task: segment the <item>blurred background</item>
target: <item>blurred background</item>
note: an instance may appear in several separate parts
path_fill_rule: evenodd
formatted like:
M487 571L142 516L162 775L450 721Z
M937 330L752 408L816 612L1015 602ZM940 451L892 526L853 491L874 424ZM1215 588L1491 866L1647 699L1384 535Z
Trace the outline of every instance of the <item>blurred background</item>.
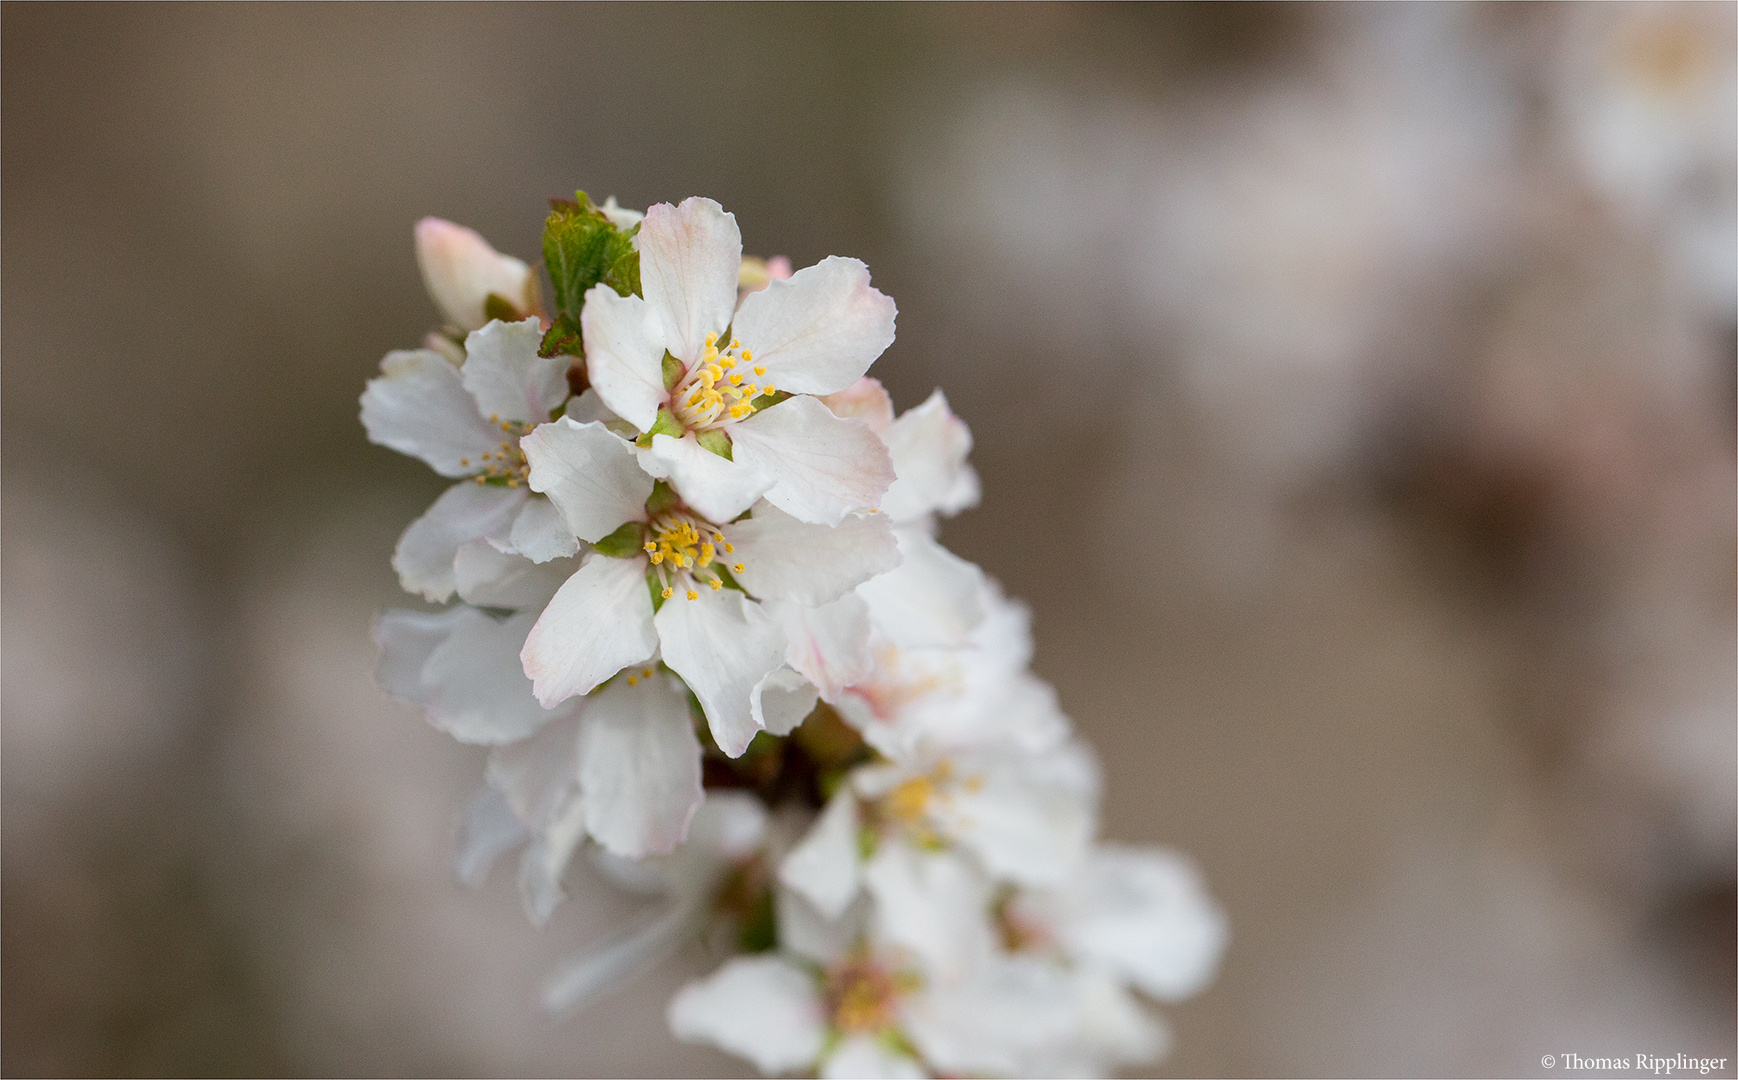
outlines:
M1216 985L1171 1013L1178 1048L1162 1072L1207 1075L1536 1075L1541 1054L1734 1053L1735 649L1735 10L1732 6L71 6L10 3L0 13L4 209L0 592L3 662L0 1071L28 1074L739 1075L741 1063L668 1037L662 1004L706 958L689 956L565 1023L535 1014L541 976L631 909L585 880L547 929L528 926L506 873L473 893L449 872L454 820L483 763L375 689L370 615L404 599L387 564L395 537L443 485L423 465L365 442L356 399L386 350L413 345L436 320L412 259L411 223L429 213L474 226L504 251L534 259L547 198L581 189L634 206L706 193L737 213L749 251L805 265L833 252L863 257L900 307L899 340L874 369L904 409L940 385L975 431L985 501L944 534L1035 608L1038 666L1106 763L1105 833L1192 852L1231 919L1233 942Z

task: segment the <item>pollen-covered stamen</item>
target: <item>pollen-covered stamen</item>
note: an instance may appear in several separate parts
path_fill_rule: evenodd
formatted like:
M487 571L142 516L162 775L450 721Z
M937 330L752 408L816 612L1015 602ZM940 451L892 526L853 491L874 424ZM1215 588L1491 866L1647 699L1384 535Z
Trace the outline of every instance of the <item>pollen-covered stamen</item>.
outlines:
M848 956L828 972L823 993L827 1018L834 1029L844 1034L874 1034L890 1030L897 1025L899 998L919 988L920 980L911 973L891 970L860 950Z
M670 404L673 415L683 428L701 431L719 428L733 422L745 419L756 411L755 398L776 392L771 384L754 381L764 377L767 368L753 363L752 351L743 348L741 341L733 338L727 344L720 341L717 334L707 334L702 354L688 369L672 391Z
M716 527L687 511L675 509L655 515L648 524L648 538L642 547L662 584L662 598L671 599L679 591L689 600L698 599L700 588L717 591L725 585L719 569L722 564L721 553L733 552L734 548ZM739 571L744 567L739 561L732 568Z
M526 484L530 466L520 446L520 439L537 425L529 423L501 420L498 415L492 415L489 422L499 428L504 437L495 450L483 452L478 459L462 458L461 467L478 469L473 478L479 484L493 483L516 487Z

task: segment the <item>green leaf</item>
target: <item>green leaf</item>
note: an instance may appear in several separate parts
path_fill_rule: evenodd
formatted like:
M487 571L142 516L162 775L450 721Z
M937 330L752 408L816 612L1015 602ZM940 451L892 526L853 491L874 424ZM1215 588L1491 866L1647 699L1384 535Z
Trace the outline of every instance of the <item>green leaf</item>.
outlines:
M517 322L523 317L519 310L510 300L498 293L491 292L486 296L484 309L485 317L491 320L500 320L506 322Z
M664 386L667 391L673 390L685 373L685 366L673 354L665 350L662 361L662 373Z
M539 350L540 355L547 358L559 355L565 355L578 357L583 355L583 347L582 336L576 323L570 322L565 315L556 318L542 340Z
M556 202L546 221L542 252L554 291L554 312L577 330L586 292L599 283L607 284L621 295L634 295L639 287L638 253L633 248L631 233L620 230L592 204L584 192L577 192L574 203Z
M612 558L625 558L634 556L643 552L643 526L638 522L629 521L592 545L599 553Z
M732 445L729 436L721 429L711 429L697 433L697 440L701 447L727 460L732 460Z
M656 480L651 494L648 498L646 504L648 515L654 517L667 511L674 507L678 501L676 494L665 480Z

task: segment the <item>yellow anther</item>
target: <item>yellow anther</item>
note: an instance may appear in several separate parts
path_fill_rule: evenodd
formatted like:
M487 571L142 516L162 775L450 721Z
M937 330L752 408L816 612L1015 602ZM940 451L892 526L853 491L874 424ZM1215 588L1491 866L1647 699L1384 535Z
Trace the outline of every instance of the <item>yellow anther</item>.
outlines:
M727 542L724 545L724 551L727 553L734 553L734 545ZM718 538L722 540L722 535Z
M704 344L706 348L715 348L718 338L718 333L707 333L704 339Z
M658 549L656 543L648 540L643 545L643 550L649 552L654 552Z
M461 458L461 466L469 466L470 462L469 458Z
M627 678L627 682L630 687L636 686L639 680L637 676L633 675L629 675Z
M742 348L741 340L733 338L730 347L731 349L740 351Z
M713 537L714 542L719 543L725 543L725 538L723 533L714 530Z
M650 553L650 562L655 565L663 562L664 556L664 552L655 550Z
M710 580L709 585L713 591L719 591L722 587L722 581L716 578Z
M766 373L766 369L764 365L754 365L753 369L754 373L757 377L763 377ZM745 360L750 358L748 352L743 354Z
M650 679L654 674L654 668L648 667L642 671L642 677Z
M733 572L740 573L745 570L745 564L740 562L733 564L732 568Z
M742 374L734 373L728 374L728 380L732 386L740 386L743 380Z
M686 591L686 598L691 601L697 600L699 596L697 591L690 589Z
M489 417L491 423L499 423L499 414L491 414L490 419Z
M701 545L699 560L702 566L708 565L713 559L715 550L712 544L706 543Z
M662 597L667 600L673 596L673 588L667 586L662 589Z

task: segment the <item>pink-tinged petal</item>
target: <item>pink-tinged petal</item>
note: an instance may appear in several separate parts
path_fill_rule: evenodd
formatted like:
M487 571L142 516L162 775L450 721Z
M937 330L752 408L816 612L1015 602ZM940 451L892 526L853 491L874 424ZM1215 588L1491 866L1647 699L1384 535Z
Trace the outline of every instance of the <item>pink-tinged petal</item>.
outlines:
M690 363L700 356L707 333L722 333L731 321L737 294L737 283L742 248L740 231L733 215L712 200L693 196L677 206L658 204L649 208L638 235L642 294L662 327L665 346L683 362Z
M772 476L743 462L722 457L702 447L691 434L680 437L660 434L652 437L650 447L639 452L640 466L651 475L668 479L685 503L703 517L715 522L730 522L753 505L773 483Z
M460 547L478 539L505 538L528 495L524 488L505 488L466 481L453 485L419 518L408 527L398 542L392 562L404 588L439 603L451 597L457 586L453 562Z
M579 550L577 539L561 513L549 498L529 498L516 516L508 537L508 546L516 553L536 563L546 563L552 560L574 556Z
M621 679L589 701L581 719L580 774L587 831L610 852L630 859L671 852L687 834L689 823L702 800L701 746L695 734L686 693L668 676L655 676L627 686Z
M1067 916L1058 930L1065 946L1076 957L1105 966L1133 982L1141 990L1163 1001L1178 1001L1193 995L1211 981L1228 938L1226 919L1208 893L1198 869L1185 857L1165 849L1102 844L1091 854L1084 869L1062 893Z
M669 1004L668 1021L673 1035L684 1041L710 1044L747 1060L766 1075L797 1071L813 1065L820 1055L826 1037L820 993L815 977L792 963L777 956L753 956L733 958L712 975L684 986Z
M459 369L436 352L427 349L390 352L382 362L382 376L369 381L361 400L361 418L370 441L422 459L443 476L457 477L480 471L482 453L495 451L502 437L499 428L488 423L479 412L475 401L465 389Z
M730 757L740 756L760 729L753 719L751 696L755 687L766 675L781 664L785 645L782 632L772 619L736 590L699 588L696 599L689 600L680 593L663 603L654 617L665 663L684 679L703 707L716 743Z
M575 563L565 560L537 564L519 555L502 552L487 540L477 540L459 548L454 560L454 573L458 596L468 604L517 610L541 609L577 567Z
M789 667L782 666L775 669L760 680L751 693L751 716L757 726L775 736L786 736L797 728L814 708L818 699L818 692L806 679Z
M764 498L796 518L816 524L837 525L852 511L876 508L895 475L885 444L860 421L838 418L815 398L797 395L730 427L734 459L773 478Z
M896 307L893 300L871 286L868 268L861 261L833 256L746 297L737 315L733 333L752 354L753 364L766 369L765 380L789 393L832 394L849 388L895 339Z
M881 435L894 421L894 410L891 398L879 380L870 376L864 376L844 390L821 397L822 402L836 415L844 418L861 420L873 431Z
M523 423L542 423L570 393L566 375L573 359L565 356L543 357L539 355L543 332L539 318L531 317L519 322L493 321L473 332L466 338L466 358L461 372L464 385L476 401L481 416Z
M970 430L949 409L944 395L938 388L921 406L907 411L881 435L887 444L897 477L881 502L881 512L896 523L915 522L933 513L952 515L977 503L980 492L978 477L967 461L972 444Z
M500 253L475 231L432 216L419 221L415 229L417 259L427 290L446 320L467 331L478 329L488 321L485 311L488 294L494 293L513 304L524 316L537 313L539 306L536 274L523 261Z
M859 1034L846 1037L829 1056L820 1073L821 1080L922 1080L929 1075L915 1059L890 1047L874 1036Z
M431 724L463 742L496 745L526 738L559 714L545 711L531 695L531 687L519 667L516 654L531 623L529 614L501 622L473 608L459 607L442 613L386 612L376 624L374 636L381 649L380 681L394 696L423 707Z
M658 639L653 627L651 598L645 582L645 562L641 559L616 559L593 554L556 594L527 637L521 655L524 672L531 677L537 698L547 707L574 696L587 693L625 666L646 661L657 651Z
M960 647L985 617L983 570L949 552L917 528L895 529L902 560L899 566L859 587L858 594L868 603L872 622L894 644L907 649Z
M737 581L751 594L762 599L786 600L812 606L832 602L867 580L897 566L901 557L890 526L878 516L848 517L836 527L804 523L768 503L757 504L751 518L721 528L734 550L725 560L744 567L734 573Z
M855 594L848 594L831 603L814 607L800 604L781 603L775 606L787 638L786 662L815 686L821 697L831 702L838 701L847 688L867 677L873 666L873 657L869 646L870 622L867 604Z
M587 292L581 318L588 379L602 401L611 410L643 432L653 427L658 409L669 399L662 376L663 339L656 317L645 301L635 296L620 296L610 286L599 284Z
M857 800L848 787L842 786L829 802L802 841L785 856L778 869L779 881L811 903L819 913L829 919L839 919L857 895L861 878L858 837L860 818Z
M644 505L655 481L638 466L632 446L599 423L579 424L565 417L539 427L520 440L530 469L527 483L532 490L547 495L577 537L591 543L600 540L630 520L645 520Z

